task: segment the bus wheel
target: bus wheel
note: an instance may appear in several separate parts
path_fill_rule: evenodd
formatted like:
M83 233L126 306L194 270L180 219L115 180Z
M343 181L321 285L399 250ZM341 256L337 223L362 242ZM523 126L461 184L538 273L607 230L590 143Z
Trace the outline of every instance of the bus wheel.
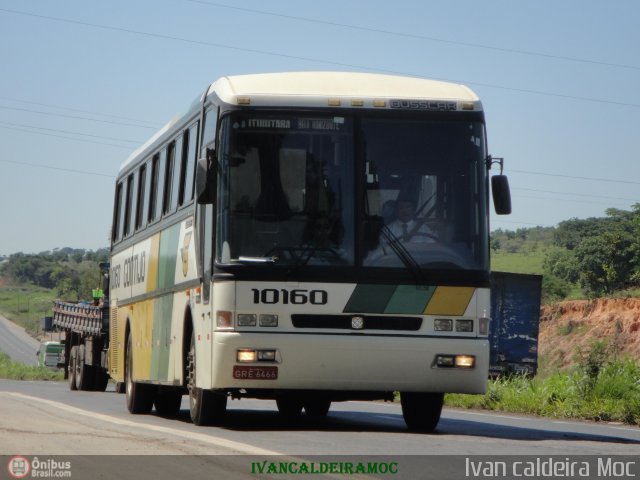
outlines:
M297 396L283 396L276 399L276 402L279 413L284 416L292 417L296 417L301 415L302 409L304 405L302 399Z
M76 378L75 369L76 371L77 353L77 346L73 346L70 351L69 357L68 368L68 372L69 388L73 391L77 390Z
M159 386L154 401L154 405L157 412L160 416L167 417L176 416L180 410L182 399L182 391L176 388Z
M326 416L329 410L331 405L331 401L327 399L321 398L311 398L304 401L304 408L307 415L313 417L322 417Z
M401 403L404 420L409 430L416 432L432 432L436 427L440 419L444 398L444 393L429 392L425 393L421 392L401 392Z
M192 333L190 348L187 361L188 387L189 396L190 416L193 423L199 426L218 424L222 421L226 410L227 399L226 395L219 394L211 391L196 387L196 377L197 373L195 349L195 334Z
M92 390L93 384L93 367L85 364L85 345L83 344L78 347L76 362L76 381L77 389L85 391Z
M132 372L133 368L133 358L131 336L129 336L127 341L126 358L126 385L125 390L127 407L129 412L133 414L146 414L150 412L152 408L154 399L154 386L133 381L133 376Z

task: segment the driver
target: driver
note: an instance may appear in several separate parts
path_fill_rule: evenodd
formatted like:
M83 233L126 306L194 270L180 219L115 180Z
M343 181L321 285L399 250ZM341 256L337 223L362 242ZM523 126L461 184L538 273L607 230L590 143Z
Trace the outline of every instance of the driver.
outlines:
M416 207L413 201L405 199L396 201L396 219L387 226L393 235L403 243L430 243L435 242L435 233L425 224L423 220L415 218Z

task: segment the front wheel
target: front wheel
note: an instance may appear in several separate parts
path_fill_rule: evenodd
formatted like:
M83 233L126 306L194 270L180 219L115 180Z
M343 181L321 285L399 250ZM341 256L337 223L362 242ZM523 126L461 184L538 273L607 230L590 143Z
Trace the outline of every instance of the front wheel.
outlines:
M432 392L401 392L401 403L404 420L409 430L416 432L432 432L436 427L440 419L444 398L444 393Z
M133 381L133 356L131 335L127 339L126 360L126 367L125 375L126 381L125 392L128 411L133 414L149 414L152 408L154 399L154 386L149 384L145 384Z
M290 396L286 395L288 396L283 396L276 399L276 403L279 413L284 416L289 417L295 417L300 416L304 405L303 401L300 397L296 396Z
M196 378L197 372L196 363L195 340L195 334L192 333L190 349L187 361L187 371L190 414L191 419L194 424L200 426L215 424L219 424L222 420L225 414L227 402L227 396L208 390L200 388L196 386Z

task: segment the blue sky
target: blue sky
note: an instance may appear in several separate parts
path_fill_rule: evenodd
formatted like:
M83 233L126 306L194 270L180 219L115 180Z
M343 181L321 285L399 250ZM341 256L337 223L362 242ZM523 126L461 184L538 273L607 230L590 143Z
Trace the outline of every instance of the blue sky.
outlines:
M514 229L538 225L552 226L565 219L603 216L608 207L627 209L640 201L640 163L636 148L640 118L640 29L640 3L633 0L611 2L586 0L488 1L269 0L112 0L108 2L72 0L0 0L0 232L0 254L37 252L66 246L95 249L108 246L115 174L129 153L188 105L211 82L222 75L277 71L350 70L404 74L467 83L481 98L485 107L491 155L504 158L512 189L514 213L508 217L491 216L492 228Z

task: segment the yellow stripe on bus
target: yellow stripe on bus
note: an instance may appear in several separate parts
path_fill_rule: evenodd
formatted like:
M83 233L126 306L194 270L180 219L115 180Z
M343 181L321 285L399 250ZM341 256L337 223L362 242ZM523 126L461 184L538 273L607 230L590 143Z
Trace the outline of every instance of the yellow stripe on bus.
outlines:
M153 291L157 288L158 282L159 255L160 245L160 234L155 234L151 239L151 243L148 264L148 271L146 291L147 293Z
M443 315L460 316L464 315L467 308L475 291L475 287L450 287L438 286L435 291L424 311L425 315Z

